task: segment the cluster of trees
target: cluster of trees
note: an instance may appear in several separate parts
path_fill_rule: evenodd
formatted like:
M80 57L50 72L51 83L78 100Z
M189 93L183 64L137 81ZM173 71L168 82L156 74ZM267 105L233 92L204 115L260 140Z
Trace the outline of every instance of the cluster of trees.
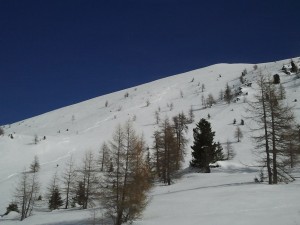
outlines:
M228 104L230 104L234 96L234 93L233 95L232 90L228 84L228 82L225 87L225 91L222 89L220 90L219 95L219 99L220 101L224 101Z
M249 110L251 113L251 118L255 121L257 126L252 129L253 133L253 139L255 140L256 146L260 159L262 172L266 167L267 173L268 184L276 184L281 181L288 182L294 179L290 174L290 168L294 167L297 162L300 152L300 140L299 133L291 107L286 104L282 97L282 87L280 88L276 85L274 85L270 77L265 77L260 75L258 82L259 90L254 102L249 103Z
M34 160L30 166L30 171L25 170L21 173L19 182L16 188L14 195L14 200L9 206L7 209L8 212L13 210L14 211L19 211L20 213L20 219L21 221L30 216L34 205L36 200L37 200L40 187L40 185L38 179L38 172L40 167L38 162L38 158L36 156Z
M101 148L100 154L96 156L93 152L86 152L82 161L81 166L75 167L74 159L70 158L62 175L58 176L56 172L49 184L47 193L45 197L48 202L48 206L50 210L58 209L62 207L67 208L79 206L83 209L95 206L98 203L102 203L108 216L113 220L114 224L118 225L131 221L140 215L147 203L147 193L151 187L153 182L149 160L148 151L142 136L137 135L130 121L123 126L118 126L109 144L104 143ZM36 200L38 200L39 192L38 174L40 167L37 156L31 164L29 171L25 171L21 174L19 186L17 186L14 203L17 207L16 211L20 211L22 221L30 215ZM13 206L9 206L10 211Z
M186 117L185 113L181 113L171 119L173 120L171 121L167 118L162 121L159 125L159 129L154 132L153 137L154 138L153 147L154 156L151 164L153 165L155 175L164 183L170 185L177 172L181 167L181 163L182 163L184 159L187 140L185 136L188 129L187 123L190 123L190 119Z

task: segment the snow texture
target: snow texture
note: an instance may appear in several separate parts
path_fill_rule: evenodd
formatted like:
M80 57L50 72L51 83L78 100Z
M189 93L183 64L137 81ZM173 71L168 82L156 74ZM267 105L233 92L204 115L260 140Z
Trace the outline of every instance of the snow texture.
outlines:
M281 71L282 66L290 64L290 60L284 60L270 63L258 64L258 69L254 71L253 64L219 64L173 76L135 87L106 95L53 111L9 125L4 126L5 136L0 137L0 215L5 213L6 208L12 200L13 193L20 174L23 170L28 168L36 154L40 160L41 168L38 174L42 185L40 194L45 195L47 186L54 173L62 174L65 168L65 164L71 155L75 158L76 164L80 166L84 154L88 149L98 153L102 143L111 139L112 134L117 125L135 117L134 125L137 131L144 134L147 145L151 147L153 132L157 127L154 117L154 112L160 108L160 118L171 117L181 112L187 113L192 105L195 115L195 122L189 126L188 136L189 140L186 158L183 171L183 176L170 186L157 184L150 194L151 200L141 219L133 223L136 225L167 224L178 225L206 224L211 225L251 225L255 224L290 225L300 224L300 181L298 177L292 184L269 185L262 183L253 183L254 177L258 175L256 169L248 166L256 163L256 157L252 154L253 146L249 129L251 121L247 119L245 109L247 102L252 100L257 88L255 80L259 73L274 75L279 74L282 83L286 89L287 102L294 107L296 118L300 122L300 79L293 75L287 75ZM224 145L227 140L231 141L237 156L232 160L218 163L220 167L212 169L212 174L204 174L194 173L187 168L191 159L192 129L201 118L207 118L208 113L212 117L209 119L216 134L215 140ZM0 225L20 224L25 225L66 224L89 224L94 211L101 214L101 209L80 210L76 209L48 211L46 204L34 208L33 215L21 222L17 220L17 214L12 212L8 215L0 218ZM201 103L202 95L205 99L211 93L217 100L221 89L225 89L227 83L236 90L241 86L242 93L235 103L228 104L219 101L210 108L204 109ZM239 144L234 137L234 132L241 119L245 120L245 125L240 127L245 136ZM245 77L247 83L251 82L253 86L241 85L239 78L244 68L249 72ZM39 143L34 144L35 134L40 139ZM170 110L169 104L174 104L174 109ZM300 58L293 59L299 65ZM200 90L203 83L206 90ZM7 135L13 134L13 140ZM235 117L237 124L232 124ZM127 92L129 97L124 97ZM104 106L107 100L108 106ZM298 102L293 101L298 98Z

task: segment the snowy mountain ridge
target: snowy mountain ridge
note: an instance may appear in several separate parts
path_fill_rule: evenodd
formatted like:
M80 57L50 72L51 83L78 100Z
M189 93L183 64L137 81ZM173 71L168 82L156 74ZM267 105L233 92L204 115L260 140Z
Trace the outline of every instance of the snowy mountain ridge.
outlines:
M300 194L296 191L300 184L298 180L292 184L287 186L281 185L270 187L266 185L254 185L253 180L257 174L257 170L245 167L254 163L256 159L252 153L253 145L249 128L250 121L245 119L246 125L242 127L244 135L242 142L237 143L233 136L236 126L232 122L235 118L238 124L246 115L245 109L247 102L252 100L256 90L255 81L259 73L270 75L279 74L281 82L286 89L287 102L294 106L294 112L298 122L300 121L300 105L295 99L299 101L300 81L294 74L287 74L282 71L283 66L290 64L290 59L276 62L257 64L258 69L252 64L218 64L200 69L169 77L88 100L9 125L4 126L5 135L0 138L0 215L4 213L6 208L12 199L13 191L18 180L18 176L32 161L36 154L39 158L42 167L39 176L43 196L49 181L56 171L59 175L63 171L68 158L73 155L78 166L85 151L91 150L98 154L102 142L110 140L117 125L131 119L136 130L144 135L147 145L151 148L153 132L157 127L153 113L159 109L161 118L174 116L181 112L187 113L192 106L195 116L195 122L189 126L188 136L189 140L184 168L188 167L191 156L189 147L192 143L192 129L199 120L210 115L210 121L216 134L216 140L224 143L228 140L234 142L233 146L237 154L235 158L227 162L220 162L221 167L214 170L212 174L187 174L170 186L156 186L151 193L152 200L145 212L142 220L134 222L141 225L150 224L197 224L204 220L208 224L233 224L242 218L232 212L243 215L249 219L237 224L264 224L268 215L276 215L272 224L281 224L287 217L282 211L291 210L288 215L292 217L286 224L295 224L300 223L300 204L295 199L300 199ZM6 217L0 218L0 224L86 224L86 220L90 217L91 210L80 211L62 210L51 212L40 212L36 209L33 216L21 222ZM211 94L218 100L220 91L227 84L235 90L241 89L242 91L234 103L228 104L219 100L210 108L204 108L201 100ZM266 215L257 210L257 205L251 202L253 198L257 201L261 198L261 209L266 210ZM208 209L196 203L195 193L208 204ZM241 72L247 70L245 77L247 83L252 83L252 87L240 83ZM276 209L271 207L274 202L284 205ZM271 191L280 193L274 200L270 194ZM213 204L209 196L214 196L219 204ZM196 206L200 208L188 210L186 205ZM38 144L32 143L36 134L39 140ZM172 206L170 212L163 213L168 206ZM300 58L294 58L296 64L300 65ZM190 220L185 219L190 214ZM248 204L241 203L246 200ZM231 205L226 209L227 204ZM225 217L230 214L230 218ZM258 192L257 196L253 195Z

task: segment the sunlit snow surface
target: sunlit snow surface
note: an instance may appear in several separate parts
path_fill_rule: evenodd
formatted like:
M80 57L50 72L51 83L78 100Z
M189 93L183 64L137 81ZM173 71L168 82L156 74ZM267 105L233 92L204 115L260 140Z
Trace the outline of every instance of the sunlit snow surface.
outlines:
M270 185L253 183L254 177L258 175L254 167L246 167L256 164L256 158L252 153L254 147L250 137L249 127L251 123L246 114L247 101L251 101L256 91L255 78L259 72L272 75L278 73L287 92L287 102L291 105L295 105L295 115L300 123L300 79L295 79L295 75L284 75L280 70L285 62L286 65L290 60L260 64L258 70L253 71L253 65L247 64L219 64L167 78L89 100L13 124L5 126L5 136L0 138L0 214L4 214L7 206L13 199L13 192L18 181L18 175L32 162L34 155L38 155L41 165L39 178L42 185L41 194L45 195L47 186L51 178L56 171L61 174L69 157L73 155L79 167L84 151L91 150L97 153L103 141L110 140L113 132L117 125L135 117L134 125L137 131L144 134L147 143L151 148L153 131L157 128L154 118L154 112L160 107L160 115L163 120L167 116L171 117L183 111L187 114L192 104L195 114L195 120L194 124L189 125L187 154L182 177L174 182L171 186L164 186L158 183L150 194L150 202L141 219L133 223L137 225L160 224L164 225L201 224L215 225L236 224L268 224L289 225L300 224L300 182L299 178L291 184ZM237 154L233 160L220 163L221 167L213 169L211 174L205 174L193 173L187 169L191 157L192 129L202 117L206 118L210 113L213 130L217 132L215 140L224 143L228 140L233 142L233 147ZM48 212L46 203L39 202L33 213L34 215L21 222L14 220L16 214L11 214L0 219L0 224L26 224L30 225L47 224L88 224L94 210L59 210ZM237 88L241 85L239 79L241 72L246 68L248 73L245 77L248 81L253 83L252 87L243 86L243 94L238 102L229 105L219 102L211 108L203 109L201 102L201 96L207 97L211 93L217 100L220 90L225 88L226 83ZM237 125L233 125L234 117L240 123L241 118L245 120L245 125L241 127L244 137L239 144L234 138L234 132ZM36 145L32 143L36 133L41 139L46 135L46 140L42 140ZM172 102L175 107L171 112L169 106ZM202 94L201 85L205 83L205 89ZM7 134L13 134L14 139L9 138ZM97 215L101 215L101 210L96 210ZM151 104L146 107L147 99ZM127 92L130 97L123 97ZM107 100L109 107L104 107ZM293 101L298 98L298 102Z

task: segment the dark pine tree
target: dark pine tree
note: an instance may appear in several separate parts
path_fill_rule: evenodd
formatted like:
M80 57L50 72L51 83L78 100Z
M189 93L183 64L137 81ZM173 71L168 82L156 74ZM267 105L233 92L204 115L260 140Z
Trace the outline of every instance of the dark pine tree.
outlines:
M299 69L297 65L295 64L293 60L291 61L291 65L292 69L291 67L291 72L296 73L297 73Z
M5 209L7 209L5 214L3 215L7 215L12 211L19 212L18 205L15 203L10 203L8 207Z
M193 159L190 163L191 167L199 168L201 170L206 173L210 173L210 169L209 164L214 161L217 144L213 142L215 134L215 132L212 132L211 128L211 124L206 120L202 118L200 121L193 130L194 141L194 145L190 147L193 149L192 154Z
M63 205L63 201L61 197L60 191L59 191L58 187L55 187L52 191L49 201L49 206L48 204L49 209L53 210L57 209Z

